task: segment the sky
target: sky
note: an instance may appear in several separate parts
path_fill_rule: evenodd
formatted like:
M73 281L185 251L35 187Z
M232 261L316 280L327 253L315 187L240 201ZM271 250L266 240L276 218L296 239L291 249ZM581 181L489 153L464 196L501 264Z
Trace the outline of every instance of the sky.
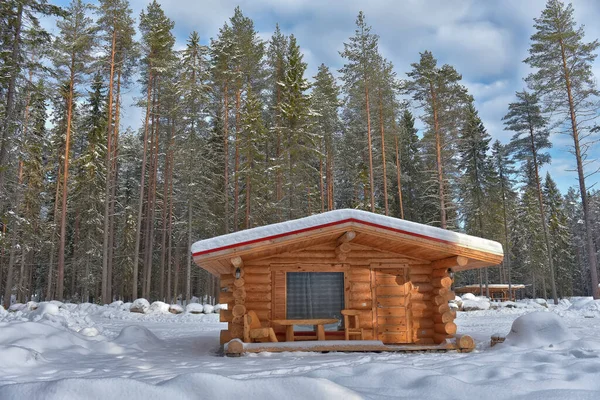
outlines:
M431 50L439 63L453 65L463 76L463 83L474 97L476 106L485 126L492 137L506 144L513 133L503 130L502 117L506 114L508 104L515 100L514 93L526 87L523 79L531 70L522 62L527 56L533 28L533 19L539 16L545 5L545 0L371 0L240 0L236 1L180 0L159 0L166 14L175 22L176 49L182 49L191 31L197 31L205 44L218 34L218 30L233 14L234 8L239 5L245 15L253 19L256 29L264 40L268 40L278 22L284 34L295 34L308 66L307 77L315 76L319 64L324 63L336 72L345 62L339 55L344 43L354 34L356 16L362 9L373 32L380 37L379 45L381 53L392 62L399 78L405 78L411 63L418 62L420 52ZM550 151L553 162L541 172L549 171L563 192L570 186L577 185L574 157L569 151L572 140L570 136L556 133L550 138L554 145ZM600 38L600 0L573 0L577 23L585 24L586 42ZM125 111L124 124L136 128L140 126L143 117L141 109L132 107ZM150 0L129 0L137 19ZM132 86L125 95L124 104L129 104L139 95L139 88ZM600 78L600 60L596 60L594 67L595 77ZM600 181L600 174L588 178L589 186ZM55 4L66 5L68 0L50 0ZM597 162L587 167L591 171L600 166ZM600 145L594 151L600 155Z

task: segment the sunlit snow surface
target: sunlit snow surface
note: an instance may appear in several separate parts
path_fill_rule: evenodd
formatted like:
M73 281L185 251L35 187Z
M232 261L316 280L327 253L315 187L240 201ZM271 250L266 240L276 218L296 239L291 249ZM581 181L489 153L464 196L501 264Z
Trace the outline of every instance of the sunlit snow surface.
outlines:
M218 355L219 331L227 326L218 322L218 314L197 314L131 313L122 306L64 305L58 310L49 306L40 312L24 310L12 314L0 309L0 399L217 399L350 399L354 398L387 399L391 398L458 399L466 398L547 400L558 399L600 399L600 303L584 299L574 299L548 309L534 302L519 302L517 307L458 313L457 321L460 333L472 335L477 342L477 350L471 354L449 353L327 353L268 353L231 358ZM491 348L489 342L491 334L509 335L514 320L523 315L540 312L520 320L505 343Z

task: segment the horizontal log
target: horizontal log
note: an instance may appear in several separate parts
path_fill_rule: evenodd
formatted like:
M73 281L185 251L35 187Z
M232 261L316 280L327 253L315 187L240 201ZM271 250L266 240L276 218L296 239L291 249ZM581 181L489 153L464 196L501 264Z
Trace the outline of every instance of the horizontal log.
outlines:
M253 284L270 284L271 282L271 275L270 273L268 274L246 274L244 278L246 285L249 286Z
M375 281L377 285L404 285L406 282L404 275L386 274L381 273L377 273L376 276Z
M376 291L376 295L381 296L400 296L405 295L405 290L403 286L377 286L375 290Z
M219 312L219 318L220 322L231 322L233 318L232 311L230 310L225 310L221 309Z
M452 322L449 322L445 324L442 323L436 324L435 323L434 328L435 332L444 334L453 335L457 332L457 328L456 324Z
M436 323L446 323L454 321L455 317L455 313L451 311L447 311L442 314L434 314L433 317L433 321Z
M247 284L244 286L248 294L250 292L257 293L270 293L272 290L272 286L268 284Z
M449 292L450 290L449 288L439 287L437 288L432 288L434 289L430 292L434 295L443 295Z
M370 300L372 299L372 295L371 291L351 291L350 293L349 300L352 301L357 301Z
M363 300L359 300L353 301L355 300L350 300L348 305L350 309L363 310L371 310L372 308L372 301L369 299L365 299Z
M433 272L433 268L426 266L421 266L411 265L409 268L409 274L424 274L428 275L432 273Z
M232 310L232 313L234 317L238 317L242 316L247 313L246 312L247 308L243 305L238 305L235 305Z
M228 331L230 332L231 338L243 338L243 324L229 324Z
M407 301L406 296L388 297L379 296L377 299L377 303L378 307L402 306L406 306L407 305Z
M388 308L378 308L377 311L377 315L378 317L382 316L405 317L406 315L406 308L404 307L392 307Z
M427 283L431 281L431 279L429 275L420 274L416 275L417 274L413 275L411 275L413 274L409 275L409 279L414 283Z
M229 341L227 345L227 354L242 354L244 351L244 347L242 342L238 341Z
M240 279L235 279L233 283L234 285L234 287L241 288L239 287L244 287L245 283L245 282L244 278L238 278Z
M271 301L271 296L272 296L270 292L260 293L262 292L250 292L246 294L246 303L259 302Z
M244 287L238 287L233 291L233 295L234 299L242 299L246 298L247 293Z
M471 350L475 348L475 343L472 337L468 335L460 335L456 336L456 343L458 347L462 350Z
M240 256L236 256L230 259L230 260L234 268L240 268L240 270L244 266L242 258Z
M347 231L337 239L336 244L336 246L340 246L342 244L347 243L353 240L356 236L356 232L354 231Z
M227 330L221 330L220 333L220 344L222 345L230 341L231 339L231 335L229 331Z
M425 309L427 310L412 310L411 313L413 318L429 318L433 315L433 311L429 309Z
M451 268L460 266L464 266L468 263L469 259L467 257L459 256L451 257L439 260L434 261L430 264L434 269Z
M420 328L416 330L416 336L419 338L432 338L434 335L435 334L434 329L428 328Z
M414 285L414 289L419 292L421 293L430 292L433 288L432 284L428 283L417 283L415 284Z
M417 338L414 342L415 344L426 345L431 345L435 344L433 339L431 338Z
M233 317L231 321L229 321L233 324L243 324L243 316L239 317Z
M232 292L220 292L219 295L219 303L223 304L233 302L234 299L233 294Z
M378 316L377 319L377 324L380 325L401 325L405 327L406 327L407 321L408 320L404 317L386 317ZM433 323L432 321L432 325L433 327Z
M233 275L229 274L224 274L226 275L221 275L220 280L220 287L222 288L227 287L231 285L233 285L233 283L235 279Z
M406 332L400 333L393 333L389 332L385 333L380 332L378 336L378 339L382 341L385 344L397 344L406 343L408 342L407 338L407 334Z
M398 333L405 332L407 328L406 325L395 325L389 324L391 325L379 325L378 328L379 332L383 332Z
M432 305L430 302L412 301L411 301L411 310L415 311L418 310L424 310L429 309L433 306Z
M436 344L440 344L445 342L448 337L448 335L440 333L434 333L433 338L433 339Z
M436 278L432 278L431 282L434 287L439 287L450 288L452 284L452 279L449 277L438 277Z
M410 301L428 301L431 299L431 295L429 293L425 293L415 292L413 291L410 296Z
M350 290L353 292L371 292L371 286L369 282L351 282L350 286Z
M434 312L436 312L438 314L442 314L446 312L450 311L450 309L448 303L446 303L436 306L434 306Z
M442 269L436 269L432 271L431 276L434 277L449 277L448 270L444 268Z
M252 302L246 301L245 306L247 310L271 310L272 304L270 301L259 302L257 301Z
M432 319L426 318L416 318L412 320L413 328L417 329L418 328L432 328L434 327L434 323Z

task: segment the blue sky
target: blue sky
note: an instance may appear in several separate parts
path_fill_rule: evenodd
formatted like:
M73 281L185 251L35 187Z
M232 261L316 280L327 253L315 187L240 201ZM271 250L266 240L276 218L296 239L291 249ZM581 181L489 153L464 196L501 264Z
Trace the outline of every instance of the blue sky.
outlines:
M234 8L239 5L244 13L254 20L256 28L265 40L269 38L278 22L285 34L295 34L303 51L305 60L308 64L308 76L313 76L320 64L325 63L334 71L342 66L343 61L339 55L345 41L354 33L356 16L360 10L364 12L373 32L380 36L380 52L393 63L398 77L403 78L413 62L418 62L420 51L431 50L440 63L452 64L463 76L463 82L475 98L481 118L492 137L506 143L513 134L503 130L501 118L505 115L509 101L514 101L514 92L524 88L523 79L530 71L522 61L526 57L534 18L539 16L546 0L513 0L493 1L471 0L247 0L232 1L184 0L160 0L168 17L175 21L176 48L183 48L190 31L197 30L205 44L217 34L218 30L233 13ZM543 170L549 170L563 191L577 184L576 179L574 158L568 151L572 140L568 135L553 134L552 164ZM574 0L576 20L586 26L586 40L590 41L600 37L600 0ZM142 111L133 107L126 111L124 123L135 128L141 125ZM136 19L150 0L130 0ZM140 93L134 85L125 96L125 105ZM600 175L588 177L588 187L600 180ZM594 70L596 77L600 79L600 60L596 60ZM598 146L590 154L591 159L600 150ZM54 0L55 4L68 4L66 0ZM590 171L599 165L595 163L588 167Z

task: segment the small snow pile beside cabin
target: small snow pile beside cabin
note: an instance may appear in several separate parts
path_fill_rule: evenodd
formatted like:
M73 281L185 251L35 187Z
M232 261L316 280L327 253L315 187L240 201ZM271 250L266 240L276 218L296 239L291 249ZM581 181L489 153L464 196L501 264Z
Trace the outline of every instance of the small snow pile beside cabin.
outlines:
M444 343L456 334L455 313L447 303L456 297L450 289L452 272L497 265L503 258L502 246L496 242L394 218L356 210L337 210L296 220L251 229L196 242L191 248L195 263L220 279L221 289L219 303L228 303L228 309L221 311L221 322L228 322L228 329L221 331L221 344L237 338L249 343L257 339L262 341L329 340L357 339L367 341L379 341L383 344L435 345ZM302 324L315 326L316 335Z

